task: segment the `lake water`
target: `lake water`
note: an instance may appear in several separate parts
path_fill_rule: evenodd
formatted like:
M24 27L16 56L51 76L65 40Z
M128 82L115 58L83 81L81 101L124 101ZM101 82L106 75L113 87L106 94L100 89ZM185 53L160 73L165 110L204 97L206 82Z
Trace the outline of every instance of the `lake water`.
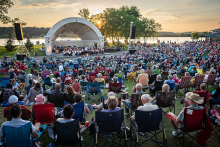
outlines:
M160 40L160 42L165 41L167 44L167 41L175 42L180 43L182 43L186 41L192 41L191 37L159 37L156 39L145 39L146 43L157 43L157 40ZM33 38L35 39L31 39L31 40L35 45L38 40L40 44L45 43L45 40L42 38ZM7 40L8 39L0 39L0 46L4 46ZM142 36L140 39L136 39L135 42L139 41L143 43L144 42L144 38ZM19 44L17 40L13 41L15 42L14 45L18 45ZM205 40L204 36L203 38L199 38L199 40ZM111 43L111 39L107 39L109 43L110 41ZM122 42L124 42L124 40L122 39L119 40ZM24 39L24 42L26 42L26 39ZM72 39L68 39L69 41Z

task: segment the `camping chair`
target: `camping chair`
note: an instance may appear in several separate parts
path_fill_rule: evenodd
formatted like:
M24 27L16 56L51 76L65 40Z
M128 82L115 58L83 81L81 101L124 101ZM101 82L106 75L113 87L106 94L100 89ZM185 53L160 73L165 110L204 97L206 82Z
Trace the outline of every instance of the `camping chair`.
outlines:
M52 69L53 65L51 64L47 64L47 68Z
M78 143L80 144L80 147L82 146L81 143L81 136L80 132L79 123L78 119L75 120L70 122L64 123L59 123L61 122L54 121L54 141L56 146L59 145L63 145L67 146L68 145L72 145ZM79 132L79 137L78 135Z
M206 81L206 85L209 86L209 85L213 86L214 85L217 74L210 74L207 79Z
M40 122L42 124L48 123L52 123L54 121L55 117L54 118L54 113L53 109L54 105L53 103L48 103L50 104L41 104L33 105L33 111L34 115L33 115L34 117L33 122L34 124Z
M74 96L76 95L64 94L64 101L69 102L67 103L74 104L75 103Z
M99 82L101 87L101 91L103 88L103 90L102 94L105 95L105 83L104 85L105 81L104 80L101 82Z
M160 92L156 92L156 105L160 108L169 108L165 110L167 111L162 110L164 111L162 112L166 115L168 112L172 112L173 109L174 111L174 115L175 113L175 100L176 100L175 96L175 92L169 91L171 92L166 92L158 91Z
M173 91L175 88L175 82L171 83L172 82L166 82L166 84L168 84L170 88L170 91Z
M59 111L59 108L62 108L64 105L64 94L54 95L49 94L48 96L48 100L49 102L54 104L54 107L58 107L56 109L56 115L55 113L56 117Z
M72 70L74 66L73 65L69 65Z
M46 87L44 86L48 85L47 86L51 87L52 83L51 85L51 79L49 78L44 79L43 77L44 84L43 82L43 88L45 91Z
M185 88L187 90L190 86L190 84L191 76L182 76L181 79L180 86L179 84L179 89L181 89Z
M48 67L47 66L47 64L43 63L42 66L44 68Z
M29 120L29 117L26 109L24 108L21 109L22 113L21 118L24 120ZM10 113L10 109L6 109L5 112L5 116L6 114L7 121L11 121L12 119L12 117Z
M113 112L106 112L96 111L95 114L95 130L96 130L94 143L95 143L94 147L98 147L98 137L104 138L103 139L103 140L107 140L107 142L105 142L99 147L104 146L108 143L108 142L123 146L127 147L128 145L126 130L126 127L124 121L124 111L122 108L121 110ZM124 137L125 135L125 141L126 142L122 143L121 138ZM104 133L105 133L111 134L111 138L109 135L104 135ZM120 138L120 142L116 142L118 138ZM123 130L121 129L123 128ZM123 124L123 127L122 126ZM117 133L114 133L115 132Z
M48 71L43 71L41 76L44 77L46 77L48 74L50 77L50 72Z
M100 83L87 83L86 92L86 98L88 101L88 97L90 94L91 98L88 102L89 103L93 101L91 100L94 100L98 102L97 98L96 100L96 95L97 97L100 92L100 102L101 100L101 88Z
M189 136L191 139L191 140L188 145L189 146L193 146L192 143L193 141L197 141L197 135L202 131L200 130L204 129L204 122L206 115L206 108L205 108L201 110L194 110L187 108L185 108L184 113L184 122L181 123L184 123L184 128L181 129L182 132L179 132L183 134L183 145L180 140L180 145L183 146L185 145L185 134ZM177 121L171 117L172 116L166 115L174 121ZM197 132L193 134L193 135L189 133L192 132ZM208 119L207 121L209 121ZM180 135L179 133L178 135Z
M118 82L120 83L109 83L109 92L113 92L117 94L121 92L122 86L122 82Z
M190 86L193 87L196 89L198 86L199 88L204 79L205 75L197 75L199 76L195 76L195 80L193 84Z
M218 137L217 138L219 141L220 139L220 134L219 136L220 130L220 126L217 126L219 125L215 122L216 118L214 118L211 116L209 116L209 118L211 122L214 129L213 134L212 132L212 136Z
M82 95L83 90L86 90L87 84L89 82L81 81L80 82L80 91Z
M77 119L81 122L83 123L81 124L85 124L84 109L84 101L81 102L76 104L71 104L73 107L74 113L73 117L71 118L76 119ZM64 102L64 105L70 104L70 103L66 102Z
M159 109L150 111L147 111L135 110L135 120L134 124L130 124L135 128L136 134L136 142L135 147L138 147L148 141L152 141L156 143L160 146L167 146L165 130L163 122L162 112L162 108ZM139 132L140 132L145 135L142 137L144 141L140 143L139 142ZM160 133L163 133L163 137L157 137ZM157 140L160 138L163 140L161 141ZM145 131L146 133L146 134L144 133ZM147 146L146 143L145 146ZM132 147L132 144L131 145Z
M30 140L30 136L32 133L32 126L31 122L28 123L22 126L17 128L18 127L8 126L3 126L3 137L6 139L7 143L7 147L27 147L34 146L34 143Z
M162 79L164 82L167 78L169 74L168 72L162 72L161 77L162 75Z
M201 92L203 91L199 91L193 92L199 94L199 95L203 100L204 98L204 100L203 104L202 104L198 106L202 106L205 107L207 103L208 99L208 89L207 91L203 92L205 91Z
M93 81L96 77L96 73L89 73L89 80L87 81L92 82L93 82Z
M132 111L135 111L138 107L143 105L141 100L141 96L146 93L142 93L144 94L131 94L130 103L129 101L130 105L130 108L126 106L128 105L124 105L129 109L130 109L130 115L131 117L132 115Z
M53 64L53 67L54 71L58 68L57 64Z
M14 72L9 72L10 76L10 79L14 79L15 77L14 76Z
M1 83L0 81L1 85L1 87L4 88L6 88L8 83L10 83L10 78L0 78Z

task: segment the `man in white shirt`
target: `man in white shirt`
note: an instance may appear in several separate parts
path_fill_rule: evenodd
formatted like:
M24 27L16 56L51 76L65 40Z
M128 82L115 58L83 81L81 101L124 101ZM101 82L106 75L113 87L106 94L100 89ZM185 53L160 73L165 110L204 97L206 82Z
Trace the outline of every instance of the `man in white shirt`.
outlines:
M143 106L140 106L136 109L139 110L146 111L150 111L158 109L158 106L157 105L153 105L151 104L151 100L152 98L148 95L150 94L144 94L141 96L141 100L143 104ZM132 134L135 134L135 129L131 126L136 126L131 124L134 124L135 117L135 113L132 117L131 115L130 121L131 127L130 126Z
M10 113L12 117L12 120L11 121L7 121L2 124L1 127L1 133L0 131L1 137L1 141L3 141L4 140L3 135L3 127L6 126L11 126L17 128L21 127L27 124L28 123L30 123L30 121L22 120L21 117L22 114L21 107L19 104L17 104L13 105L10 109ZM33 137L36 138L40 137L39 136L37 130L39 130L40 124L41 123L36 123L35 126L32 124L31 123L32 127L32 132L31 132ZM21 135L23 135L22 133Z

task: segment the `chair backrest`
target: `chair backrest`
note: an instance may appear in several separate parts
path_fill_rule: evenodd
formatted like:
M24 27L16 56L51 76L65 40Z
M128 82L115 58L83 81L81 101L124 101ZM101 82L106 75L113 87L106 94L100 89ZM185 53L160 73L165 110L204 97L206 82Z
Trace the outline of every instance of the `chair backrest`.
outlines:
M87 80L86 82L84 81L80 81L80 86L87 86L87 82L88 84Z
M169 73L167 72L162 72L161 77L162 75L162 79L163 81L166 80Z
M141 100L141 96L145 93L141 94L131 94L131 99L130 97L131 103L131 109L134 110L138 108L138 107L143 105Z
M26 109L24 108L20 109L22 110L22 113L21 118L24 120L29 120L29 117ZM6 109L5 111L5 115L7 119L7 121L11 121L12 119L12 117L10 113L10 109Z
M157 75L158 75L162 74L160 73L160 69L156 69L155 71Z
M150 111L147 111L135 110L135 120L137 124L138 128L138 132L146 132L155 131L159 129L160 128L160 124L162 120L162 108L160 108L158 109Z
M109 82L107 78L109 77L107 76L102 76L102 77L105 81L105 83L108 83Z
M191 76L183 76L181 77L181 81L179 87L180 88L189 88L191 83L190 84Z
M162 87L164 83L164 81L157 81L156 79L155 84L155 90L157 91L161 91L162 89Z
M201 110L194 110L187 108L185 108L184 113L184 122L185 124L183 130L187 132L191 132L195 131L200 130L203 128L204 117L205 111L206 113L206 108L205 108Z
M66 83L61 83L61 92L64 92L65 84Z
M79 119L80 122L83 122L84 120L83 114L84 110L84 102L83 101L77 104L74 104L73 106L74 112L73 119Z
M149 75L149 84L152 84L155 80L156 82L157 75L155 74L151 75Z
M44 80L44 84L50 86L51 86L51 79L49 78L45 79Z
M69 103L74 104L75 103L74 96L76 95L65 94L64 101L68 102Z
M48 123L52 123L54 120L54 109L53 111L54 104L52 103L48 103L50 104L41 104L33 105L33 109L35 118L35 123L40 122L42 124Z
M13 79L14 77L14 72L9 72L10 76L10 79Z
M194 80L193 86L201 86L199 85L203 82L205 75L198 75L196 76L195 77L195 82Z
M54 131L56 135L57 133L57 139L55 139L55 144L58 145L69 145L77 143L79 140L77 133L79 130L79 122L77 118L76 120L69 122L65 123L61 123L56 121L54 121Z
M7 126L3 126L3 136L6 138L7 142L7 147L29 147L31 145L30 136L30 135L32 131L32 126L31 122L28 123L20 127Z
M203 105L202 103L200 106L203 106L207 103L208 99L208 91L195 91L197 92L193 92L199 94L199 96L203 99L204 99Z
M117 93L121 92L122 84L122 82L118 82L120 83L109 83L109 92L113 92Z
M96 111L95 114L95 122L98 127L99 131L99 133L105 133L116 132L120 132L122 123L124 120L124 111L122 108L121 110L112 112L108 112Z
M175 88L175 81L171 82L166 82L169 86L171 91L172 90Z
M175 92L172 91L168 92L164 92L160 91L156 93L156 98L157 102L155 103L159 106L157 107L165 107L174 106L173 100L175 100Z
M213 85L215 83L215 79L217 75L218 74L210 74L207 79L206 82L207 85Z
M55 107L63 107L64 105L64 94L60 94L56 95L52 94L54 95L49 94L48 97L48 101L49 99L50 103L53 103Z
M43 77L47 77L45 76L50 75L49 71L43 71L41 76Z
M85 90L89 93L100 93L101 91L100 83L87 83L87 90Z
M2 88L6 88L8 83L10 83L10 78L0 78L2 86Z

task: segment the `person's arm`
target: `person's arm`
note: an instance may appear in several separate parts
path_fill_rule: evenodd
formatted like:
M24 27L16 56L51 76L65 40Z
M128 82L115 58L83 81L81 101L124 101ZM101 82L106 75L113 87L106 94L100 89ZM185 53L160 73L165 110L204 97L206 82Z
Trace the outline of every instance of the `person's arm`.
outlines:
M139 74L137 78L136 84L139 83Z
M90 111L86 105L85 106L86 113L90 113Z
M31 92L32 94L33 86L29 91L28 95L26 100L28 100L31 96Z
M19 98L19 97L18 93L14 90L12 88L12 90L17 97Z

